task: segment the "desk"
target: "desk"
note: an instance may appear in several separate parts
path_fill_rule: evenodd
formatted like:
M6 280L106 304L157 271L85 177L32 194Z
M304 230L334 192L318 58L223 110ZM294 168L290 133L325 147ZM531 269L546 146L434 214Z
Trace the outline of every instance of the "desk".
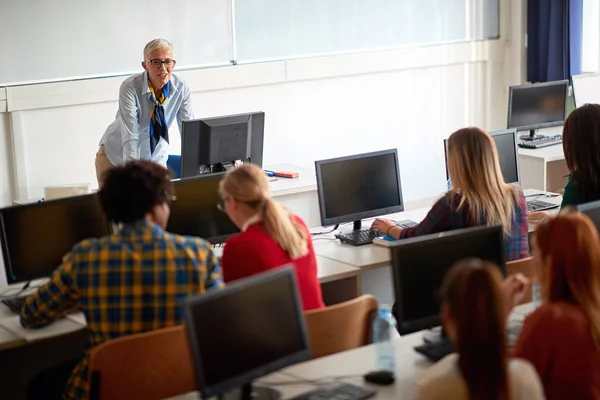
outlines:
M521 180L521 185L524 187L558 193L561 193L566 183L566 177L569 173L564 157L563 148L561 144L538 149L527 149L519 148L519 168Z
M268 382L277 382L283 374L288 377L287 381L316 380L344 376L350 377L342 381L357 385L371 387L377 390L374 399L384 400L411 399L415 398L418 388L418 382L421 375L432 363L414 351L413 347L422 343L423 330L397 339L396 340L395 356L396 360L395 384L387 386L376 386L364 382L362 375L374 369L376 358L376 345L371 345L302 363L286 368L271 375L266 376L259 381L264 385ZM272 386L281 392L283 398L287 399L316 388L314 386L298 382L298 385ZM532 309L531 303L515 308L510 318L521 321ZM199 400L200 396L195 392L176 397L170 400Z
M346 244L342 244L339 240L335 240L334 234L313 237L315 252L318 256L338 261L359 269L362 292L374 295L380 303L393 304L395 299L392 282L392 275L390 265L391 258L389 248L376 245L353 246ZM383 217L394 220L412 220L418 223L425 217L430 207L388 215ZM527 197L540 192L540 200L559 205L562 200L561 196L547 198L545 195L550 193L537 190L527 189L523 191ZM530 224L530 233L535 230L535 224ZM319 228L314 231L327 230L327 228ZM556 213L559 209L553 209L551 213ZM365 221L364 225L368 227L369 221ZM533 197L528 197L529 201Z

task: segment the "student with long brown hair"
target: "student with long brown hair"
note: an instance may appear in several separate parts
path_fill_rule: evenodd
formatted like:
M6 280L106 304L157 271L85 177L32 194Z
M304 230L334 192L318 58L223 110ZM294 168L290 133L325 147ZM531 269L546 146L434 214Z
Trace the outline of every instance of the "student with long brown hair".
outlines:
M555 217L543 220L537 227L532 251L536 273L539 280L542 305L527 317L514 349L514 355L527 359L535 366L542 381L547 399L600 399L600 237L592 222L587 216L568 209Z
M454 187L435 203L425 219L414 228L400 228L390 221L378 219L372 224L372 229L376 229L387 235L400 239L480 225L502 225L505 235L506 260L510 261L528 257L528 238L527 203L520 187L505 183L500 167L496 146L491 136L478 128L471 127L459 130L452 134L448 140L448 170Z
M562 206L573 205L573 206L600 199L600 104L586 104L572 111L564 123L563 132L563 148L565 159L570 175L564 190Z
M290 213L270 197L268 181L262 169L250 164L245 164L229 171L220 183L220 192L223 202L223 209L234 223L242 232L229 239L224 246L221 265L225 282L231 281L249 276L291 263L294 265L304 310L308 310L324 307L321 290L317 274L316 259L309 231L304 222L297 216Z
M456 400L535 400L544 398L542 386L534 368L526 361L518 359L509 359L507 352L506 323L507 298L504 290L499 269L492 263L474 259L464 261L454 266L446 276L442 285L442 304L441 315L445 331L457 350L457 353L449 355L426 372L421 382L418 399L423 400L451 399Z

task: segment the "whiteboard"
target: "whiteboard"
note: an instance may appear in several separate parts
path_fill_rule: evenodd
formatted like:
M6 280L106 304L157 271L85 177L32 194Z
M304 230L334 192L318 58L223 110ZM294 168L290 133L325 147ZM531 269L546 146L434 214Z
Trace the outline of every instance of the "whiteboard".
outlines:
M4 55L3 64L0 68L0 87L13 84L128 74L142 70L140 65L145 44L155 38L164 37L174 45L177 68L225 64L231 61L231 0L0 0L0 44Z
M282 0L234 0L235 32L237 59L242 62L280 59L408 46L416 46L499 37L499 0Z

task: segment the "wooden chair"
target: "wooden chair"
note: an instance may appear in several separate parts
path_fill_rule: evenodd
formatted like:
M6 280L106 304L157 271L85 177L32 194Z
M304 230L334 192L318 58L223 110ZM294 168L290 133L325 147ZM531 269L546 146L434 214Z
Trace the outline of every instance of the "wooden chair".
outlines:
M177 326L129 336L109 341L92 350L90 362L90 370L91 382L90 398L99 400L142 399L148 400L168 398L196 390L193 362L191 356L186 330L183 325Z
M369 344L371 340L371 331L373 316L378 307L377 299L370 295L364 295L355 299L318 310L308 311L304 313L312 350L313 358L317 358L356 348Z
M534 278L535 274L533 266L533 261L531 257L523 259L512 261L506 263L507 275L521 273L529 278ZM526 290L525 296L521 304L528 303L532 301L531 285L529 285Z

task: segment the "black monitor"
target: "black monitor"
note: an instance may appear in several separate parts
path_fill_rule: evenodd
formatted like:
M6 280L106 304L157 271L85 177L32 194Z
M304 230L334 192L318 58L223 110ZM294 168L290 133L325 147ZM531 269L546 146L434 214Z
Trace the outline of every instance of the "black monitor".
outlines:
M594 224L599 233L600 231L600 200L590 202L578 205L577 210L590 218Z
M429 328L440 326L440 288L445 275L454 264L462 259L475 258L490 261L499 266L505 276L505 250L503 230L501 226L488 227L484 226L463 229L398 241L391 249L392 268L396 301L396 317L400 334L406 334Z
M177 234L200 237L214 244L223 242L231 236L239 232L237 228L225 213L218 209L218 205L221 201L219 190L219 184L225 173L220 173L173 181L175 197L170 206L171 211L166 231Z
M516 129L511 129L496 131L488 133L494 140L497 149L500 167L505 183L520 184L519 163L518 156L517 133ZM448 154L447 149L448 143L448 139L444 139L444 145L446 168L446 180L450 179L448 167Z
M354 230L360 229L362 219L404 211L401 187L397 149L381 151L319 161L315 162L321 221L323 226L338 224L348 222L354 222Z
M92 238L99 238L109 234L110 226L103 214L96 194L85 195L5 208L0 210L0 237L6 274L8 283L18 283L49 276L61 263L64 256L72 250L73 246L85 239Z
M250 162L262 168L265 113L261 112L250 113L202 119L183 121L182 125L181 162L181 178L192 177L200 175L226 171L240 163Z
M274 398L272 389L252 387L251 381L290 365L309 359L311 355L310 347L293 267L288 266L228 284L224 290L211 292L190 298L185 304L185 319L196 372L197 387L203 398L224 394L233 390L241 389L243 394L239 399L253 399Z
M516 86L511 86L509 92L508 115L508 128L516 128L520 131L529 130L529 134L520 137L521 140L531 140L545 137L542 135L536 135L535 131L538 129L563 125L566 115L566 104L569 87L569 80L532 84L527 84Z

